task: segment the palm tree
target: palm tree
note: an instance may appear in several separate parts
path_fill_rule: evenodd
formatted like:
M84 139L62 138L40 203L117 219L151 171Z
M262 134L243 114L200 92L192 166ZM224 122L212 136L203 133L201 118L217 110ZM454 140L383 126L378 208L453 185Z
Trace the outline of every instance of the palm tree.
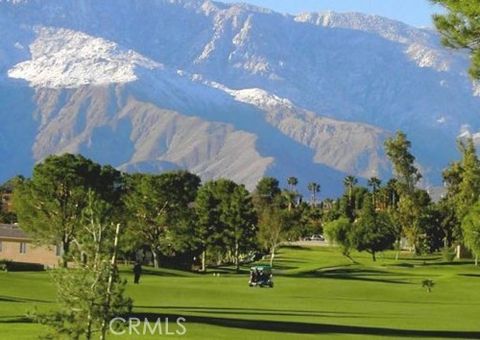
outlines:
M296 187L298 183L298 179L297 178L292 176L287 179L287 182L289 186L289 188L291 191L295 191L295 187Z
M283 191L283 195L288 205L288 209L289 213L291 211L293 206L296 205L297 198L298 196L296 192L288 190Z
M386 186L387 191L388 195L388 204L391 208L395 208L398 202L398 192L397 190L398 186L398 182L396 179L393 179L389 180Z
M376 177L371 177L368 181L368 186L372 188L372 192L373 204L374 208L376 208L376 194L381 184L381 180Z
M358 182L357 178L353 176L347 176L346 178L345 176L344 182L343 182L346 189L348 189L348 193L349 201L350 203L352 200L353 189L354 187Z
M323 209L325 210L329 210L333 209L334 203L334 201L332 199L328 198L323 201Z
M318 183L312 182L308 184L308 189L312 195L312 202L315 207L316 204L316 196L320 191L320 186Z

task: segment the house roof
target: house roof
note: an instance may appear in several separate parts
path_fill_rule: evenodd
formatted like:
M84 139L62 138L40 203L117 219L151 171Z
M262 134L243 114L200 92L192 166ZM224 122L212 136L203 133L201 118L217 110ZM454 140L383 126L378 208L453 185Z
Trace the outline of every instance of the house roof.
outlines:
M18 239L27 240L31 239L17 226L19 225L4 224L0 224L0 239Z

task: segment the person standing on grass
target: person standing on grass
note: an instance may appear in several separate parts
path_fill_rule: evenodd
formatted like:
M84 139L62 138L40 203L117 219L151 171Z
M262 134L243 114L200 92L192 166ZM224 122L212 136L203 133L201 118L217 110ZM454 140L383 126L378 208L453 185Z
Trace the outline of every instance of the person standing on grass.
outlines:
M134 284L139 284L139 282L142 271L141 263L138 261L136 262L135 263L133 268L134 278Z

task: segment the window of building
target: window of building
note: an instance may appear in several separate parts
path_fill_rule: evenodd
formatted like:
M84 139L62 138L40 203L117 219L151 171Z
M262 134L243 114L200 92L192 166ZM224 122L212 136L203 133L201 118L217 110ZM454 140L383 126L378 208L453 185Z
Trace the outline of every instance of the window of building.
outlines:
M57 256L62 256L62 249L61 245L59 245L57 244L55 248L56 257Z
M0 252L4 251L3 250L3 245L1 239L0 241Z
M27 244L25 242L21 242L20 245L20 252L21 254L25 254L27 251Z

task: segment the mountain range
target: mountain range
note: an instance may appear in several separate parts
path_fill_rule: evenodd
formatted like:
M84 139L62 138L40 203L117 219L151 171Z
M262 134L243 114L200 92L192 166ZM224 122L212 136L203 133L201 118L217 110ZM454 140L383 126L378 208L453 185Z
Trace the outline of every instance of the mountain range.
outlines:
M441 186L441 170L458 156L455 142L458 137L472 136L480 141L480 85L471 81L466 72L469 61L467 53L443 49L437 33L431 29L417 28L385 18L357 13L307 13L294 16L244 4L227 4L205 0L0 0L0 182L19 173L29 175L34 164L50 154L78 153L126 171L159 172L174 169L187 169L207 179L225 177L243 183L251 190L262 176L276 176L284 182L288 176L298 176L303 192L310 181L320 182L324 195L337 195L342 189L342 178L347 175L388 178L391 169L383 151L383 141L398 130L404 130L412 142L418 164L424 175L424 187Z

